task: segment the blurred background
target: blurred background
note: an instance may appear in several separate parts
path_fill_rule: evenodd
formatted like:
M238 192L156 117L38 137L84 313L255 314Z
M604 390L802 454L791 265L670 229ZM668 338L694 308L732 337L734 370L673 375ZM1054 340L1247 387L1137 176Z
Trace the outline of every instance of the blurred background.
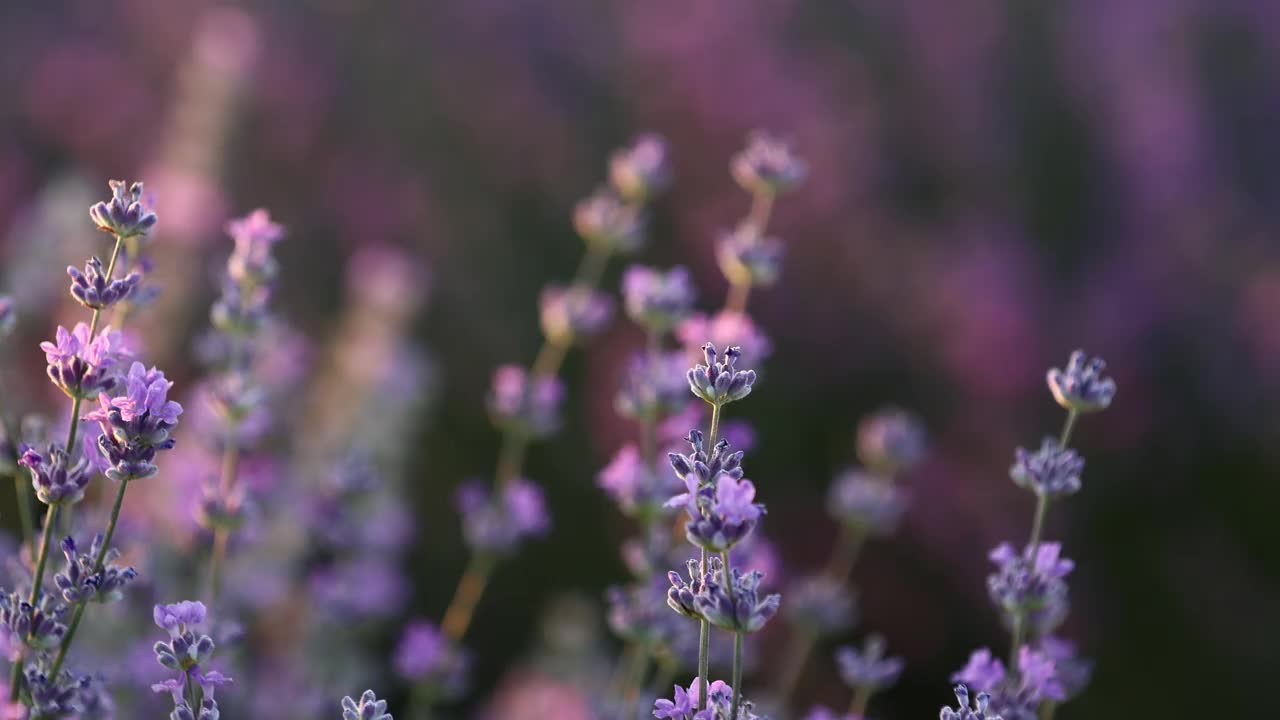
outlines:
M321 357L353 331L342 312L362 298L415 352L407 394L423 399L389 428L414 512L401 614L439 618L467 559L451 498L464 479L492 476L498 441L483 404L494 367L531 361L541 342L535 301L544 284L569 280L583 250L571 221L574 204L604 179L610 151L646 131L669 141L675 183L654 205L648 244L633 260L691 268L703 311L721 306L727 286L715 262L714 237L746 213L749 200L728 176L728 161L757 127L785 136L810 167L806 184L779 200L771 227L787 248L780 282L751 296L752 316L773 347L754 395L731 410L757 434L745 464L770 512L764 525L785 576L818 568L837 531L822 509L831 477L852 463L857 419L889 403L921 416L932 438L928 460L902 480L914 500L896 536L870 544L856 572L863 629L877 629L908 662L903 680L875 702L879 718L933 717L950 696L948 678L976 647L1008 642L986 598L987 549L1027 533L1034 502L1007 479L1014 448L1056 433L1062 416L1045 388L1044 373L1079 346L1105 358L1120 388L1112 410L1084 420L1073 441L1088 459L1083 492L1053 509L1047 531L1077 563L1067 635L1097 661L1093 685L1059 717L1240 715L1269 706L1270 673L1280 666L1280 485L1275 405L1280 390L1280 5L1259 0L896 1L634 2L598 0L246 3L120 1L3 3L0 14L0 289L18 297L23 322L4 353L6 374L37 379L44 368L34 344L74 317L61 269L102 248L84 213L112 176L145 179L161 221L153 243L163 296L140 319L151 360L181 382L200 373L189 362L229 246L222 224L260 205L287 227L275 311ZM466 642L475 655L473 690L456 709L469 713L522 666L538 669L565 612L606 645L611 642L599 609L604 588L627 578L617 545L629 530L594 479L634 428L613 413L614 389L643 334L621 318L593 345L568 357L564 431L530 450L526 474L544 485L555 526L497 573ZM825 648L802 679L800 695L842 706L846 696ZM289 402L289 422L305 428L343 407ZM52 389L9 381L25 407L60 407ZM298 397L345 394L314 372ZM615 292L624 263L613 263L602 286ZM395 623L374 636L390 651Z

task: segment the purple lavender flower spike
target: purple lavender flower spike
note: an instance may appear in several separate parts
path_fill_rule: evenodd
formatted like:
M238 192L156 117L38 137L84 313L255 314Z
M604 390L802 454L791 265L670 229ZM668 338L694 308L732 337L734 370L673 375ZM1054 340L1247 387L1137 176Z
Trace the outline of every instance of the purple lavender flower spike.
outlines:
M217 329L228 334L239 335L250 334L260 327L267 317L267 308L271 295L271 286L263 285L244 287L228 277L224 281L220 297L211 307L210 318L212 325Z
M947 707L942 708L940 715L940 720L1003 720L999 715L987 714L991 696L984 692L977 695L971 707L968 688L963 685L957 685L954 690L958 703L958 710Z
M1071 353L1066 369L1052 368L1047 372L1047 383L1057 402L1067 410L1082 413L1096 412L1108 408L1113 399L1116 391L1115 382L1110 378L1101 377L1106 364L1100 357L1088 358L1083 350L1077 350Z
M90 338L88 325L78 322L70 333L62 326L58 326L54 342L41 342L40 347L46 356L48 378L68 396L73 398L92 399L114 387L116 381L109 372L116 361L120 349L113 346L114 335L110 326L102 329L96 337Z
M506 484L498 498L491 497L483 483L476 481L468 482L460 488L457 497L458 508L462 518L464 536L468 544L478 552L502 553L511 552L524 538L544 535L551 526L540 487L527 479L518 478Z
M835 518L849 526L863 530L874 535L887 535L896 528L908 505L906 493L895 485L867 472L854 469L844 472L836 478L829 490L827 502L828 512Z
M153 463L157 452L171 449L175 443L172 433L183 410L179 403L167 399L167 394L173 383L167 380L162 372L154 368L148 369L139 362L134 362L125 378L126 394L109 399L105 394L99 396L100 408L84 417L85 420L98 422L103 433L99 440L100 450L113 466L105 472L112 480L125 481L151 477L159 470Z
M1018 673L1008 673L1002 662L986 648L975 651L964 668L952 676L952 680L989 694L991 711L1011 720L1036 720L1041 705L1045 700L1060 701L1067 699L1066 689L1061 680L1054 660L1046 654L1023 645L1018 652Z
M215 649L215 643L210 636L199 631L198 627L204 624L206 617L206 607L199 601L184 601L173 604L156 605L153 610L153 618L157 626L169 632L169 640L156 643L153 651L161 667L177 672L178 676L152 685L152 690L158 693L169 692L175 704L170 719L217 720L220 713L215 697L216 689L232 683L232 678L216 670L206 670L201 666L211 659ZM199 711L195 714L187 702L184 691L192 679L199 687Z
M735 478L743 478L741 463L743 455L741 451L732 451L728 440L719 440L709 455L705 450L703 434L697 429L690 431L686 441L690 444L692 452L687 455L676 453L669 453L668 458L674 472L686 485L690 493L694 493L697 489L710 484L723 475ZM671 499L667 504L673 506L687 505L694 500L685 493Z
M425 684L444 697L454 697L462 693L466 686L467 658L443 634L433 623L423 620L414 620L405 627L393 659L395 670L404 679L416 684Z
M90 310L103 310L127 298L142 280L141 273L133 272L123 278L108 280L100 258L94 256L87 262L83 273L73 266L68 266L67 271L72 280L69 293L82 305Z
M671 180L667 144L663 138L655 134L643 134L630 146L617 151L610 157L610 182L621 197L632 203L644 202L667 188Z
M726 588L714 577L703 582L703 591L695 596L695 605L700 614L714 626L736 633L749 633L759 631L776 614L780 606L781 596L777 594L761 596L759 586L764 574L757 571L743 573L734 567L730 572L732 588Z
M716 242L716 253L719 266L729 282L736 285L767 286L774 284L779 276L783 253L782 243L776 238L762 236L758 228L749 223L743 223L734 230L722 233Z
M17 314L15 308L15 304L12 298L6 295L0 295L0 340L11 334L15 328L17 323Z
M1007 543L1002 543L990 553L990 559L997 565L997 571L987 577L988 590L993 603L1011 618L1023 617L1043 633L1050 631L1064 620L1067 608L1067 586L1063 579L1075 568L1073 562L1060 556L1060 545L1056 543L1041 543L1035 550L1035 558L1030 557L1031 546L1020 555Z
M545 376L531 376L524 368L514 365L504 365L495 371L487 401L490 417L499 429L535 437L542 437L553 433L560 427L559 410L564 398L564 386L558 378Z
M754 502L755 488L749 480L741 480L722 474L714 486L710 485L698 488L690 487L688 492L676 496L667 502L668 507L684 506L691 520L686 526L686 538L696 546L717 553L727 551L744 539L754 530L765 510L763 505ZM686 482L697 475L686 475Z
M110 548L103 556L102 568L96 570L95 560L101 551L104 538L100 533L94 539L87 553L79 553L73 537L66 537L61 545L67 563L64 571L55 575L54 580L65 602L72 604L88 601L103 603L113 602L122 598L124 588L137 578L137 571L132 567L122 567L114 563L120 556L118 549Z
M113 197L108 201L99 202L90 207L89 213L96 226L102 231L111 233L121 239L144 236L157 222L156 214L150 210L144 199L144 187L142 182L128 183L122 180L110 180L109 185Z
M891 475L908 470L918 464L925 454L926 436L920 421L912 414L902 409L890 407L882 410L862 420L859 424L857 435L857 451L859 459L872 470L887 475Z
M590 247L601 253L629 253L638 249L644 243L645 220L638 207L625 201L612 190L606 187L598 190L576 205L573 218L575 228Z
M702 678L695 678L688 689L675 685L672 701L664 698L655 700L653 711L654 717L660 720L730 720L733 689L727 683L718 680L708 683L706 709L697 713L701 691ZM740 704L737 720L768 720L754 713L754 706L750 701L743 699Z
M554 344L567 345L575 341L585 340L595 336L605 329L613 315L613 301L606 293L582 287L547 286L540 295L540 317L542 329L548 340Z
M668 572L667 576L671 586L667 592L667 602L671 609L682 615L699 620L704 617L697 603L697 598L702 595L713 581L714 577L723 572L721 558L714 556L709 556L705 573L699 572L700 561L691 558L687 563L688 582L675 571Z
M726 349L723 355L719 355L714 345L708 342L703 348L706 364L699 364L689 370L687 376L692 392L710 404L720 406L742 399L749 395L756 378L755 372L750 370L737 370L735 365L742 352L736 346Z
M278 266L271 254L272 248L284 235L284 227L272 221L267 210L259 208L240 218L227 222L226 231L234 240L235 248L228 262L228 276L238 283L259 284L269 281L277 274Z
M58 602L55 595L41 591L38 602L33 604L20 594L15 592L0 594L0 627L6 631L11 641L24 644L33 650L46 650L60 645L66 635L67 627L62 621L68 607Z
M756 131L749 136L747 147L732 158L731 165L731 174L741 187L751 193L776 194L792 189L807 176L807 165L795 154L787 143L764 132Z
M836 659L841 677L850 688L862 688L874 692L890 686L896 682L903 668L902 658L885 658L885 643L882 637L875 635L870 635L861 650L850 647L843 647L837 650Z
M203 624L206 618L207 610L205 605L198 601L182 601L172 604L153 606L153 620L158 627L169 632L170 636L175 638L186 632L189 626L197 626Z
M622 386L615 400L615 409L624 417L639 420L648 418L657 419L678 413L691 403L685 372L687 368L684 352L675 351L655 354L640 354L632 358L622 382Z
M1069 699L1079 694L1088 685L1092 672L1092 662L1077 656L1075 648L1071 642L1053 635L1045 635L1039 639L1038 650L1054 662L1055 680L1062 686L1063 699Z
M818 574L799 579L790 586L787 594L786 615L789 621L818 637L829 635L845 630L853 626L856 612L856 602L845 583L833 579L824 574Z
M77 503L83 499L86 488L93 474L88 461L82 458L72 464L70 457L62 447L56 444L50 444L44 455L31 448L27 448L19 458L18 464L28 469L32 478L32 485L38 499L47 505L69 505Z
M628 444L620 448L610 462L598 475L596 484L607 492L626 516L652 517L662 512L664 502L670 497L669 487L671 479L656 472L651 463L642 458L634 445Z
M343 713L343 720L393 720L392 715L386 712L388 703L384 700L378 700L373 690L366 690L361 696L358 702L349 696L344 697L341 702Z
M664 272L652 267L633 265L626 270L622 279L622 288L625 309L630 318L650 332L657 334L668 332L689 316L696 296L688 270L679 266Z
M1081 477L1086 461L1072 449L1061 447L1056 439L1046 436L1039 450L1033 452L1017 447L1014 464L1010 467L1010 476L1016 485L1033 492L1038 496L1055 499L1075 494L1081 487Z
M30 665L22 672L30 702L29 710L19 705L16 714L4 716L25 720L39 720L59 718L90 718L89 709L103 705L101 685L89 677L77 677L64 669L51 678L43 668Z
M992 654L989 648L982 648L973 652L964 668L952 675L951 680L981 691L990 692L1000 686L1006 677L1006 672L1003 662Z

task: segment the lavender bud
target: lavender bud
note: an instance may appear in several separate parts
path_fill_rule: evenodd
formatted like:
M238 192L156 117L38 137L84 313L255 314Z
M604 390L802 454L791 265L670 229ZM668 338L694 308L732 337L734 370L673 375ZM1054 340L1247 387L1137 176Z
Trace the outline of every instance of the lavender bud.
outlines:
M576 340L586 340L601 332L612 318L613 310L613 301L606 293L582 287L549 286L543 290L540 296L540 318L543 331L549 342L561 345L567 345Z
M788 620L815 636L825 636L849 629L854 623L856 602L845 583L833 579L824 574L805 577L793 583L787 594L786 613Z
M763 574L757 571L743 573L734 567L730 572L732 588L726 588L718 581L721 576L713 576L704 582L703 591L695 596L695 605L700 614L713 625L732 632L757 632L777 613L781 598L777 593L760 597L759 586Z
M756 378L755 372L750 370L740 371L734 367L741 354L739 347L729 347L721 357L713 344L707 343L703 348L706 364L699 364L688 371L687 378L693 393L712 405L723 405L745 398L751 391Z
M647 266L633 265L626 270L622 279L622 288L625 308L629 317L651 333L660 334L671 330L688 316L693 306L695 295L689 272L683 267L677 267L665 272Z
M6 295L0 295L0 339L3 339L12 333L16 326L17 320L17 314L15 308L15 304L12 298Z
M733 689L727 683L717 680L707 682L706 709L700 712L697 709L700 703L702 680L696 677L687 689L675 685L673 700L668 700L664 698L655 700L652 715L660 720L729 720L732 711ZM754 704L748 700L741 699L736 720L768 720L754 713Z
M68 630L62 620L66 611L66 606L59 603L54 595L41 591L39 601L34 605L15 592L0 595L0 627L7 631L8 635L36 650L45 650L59 646Z
M393 720L392 715L386 712L387 704L386 700L378 700L373 690L366 690L361 696L358 702L347 696L342 699L341 704L343 712L343 720Z
M145 204L143 183L139 182L129 184L121 180L110 180L109 185L113 195L109 201L99 202L90 207L89 213L96 226L102 231L111 233L121 239L144 236L155 224L158 218Z
M1101 377L1106 364L1100 357L1088 358L1082 349L1071 353L1066 369L1051 368L1047 374L1047 383L1055 399L1065 409L1081 413L1095 412L1108 408L1113 399L1116 391L1115 382L1110 378Z
M668 160L668 148L663 138L655 134L646 134L637 138L631 146L615 151L610 160L610 180L617 193L629 202L644 202L665 189L670 183L670 170Z
M759 229L748 223L743 223L734 231L721 234L717 242L716 249L719 266L730 283L735 285L768 286L775 283L779 275L783 251L782 243L775 238L761 236Z
M827 503L828 512L836 519L850 526L875 535L887 535L896 528L908 504L905 492L893 484L881 478L861 470L848 470L836 478L829 491Z
M997 565L997 571L987 577L988 590L993 603L1010 618L1023 618L1043 634L1053 629L1064 619L1067 607L1067 586L1063 578L1073 570L1074 562L1060 556L1060 545L1056 543L1041 543L1035 549L1035 558L1031 557L1032 547L1028 546L1022 554L1017 554L1009 543L1003 543L990 552L989 558Z
M79 303L89 309L100 310L107 308L128 297L141 281L142 277L138 272L132 272L124 278L108 280L100 258L94 256L87 262L83 273L73 266L67 267L67 272L71 279L70 293Z
M87 460L82 458L73 465L67 452L58 444L51 444L43 455L32 448L25 449L17 464L27 467L32 477L32 484L38 500L47 505L74 504L83 499L85 490L93 474L92 470Z
M531 376L524 368L513 365L500 366L495 372L487 402L490 416L496 427L502 430L539 437L554 433L560 426L559 412L564 396L564 387L560 380L553 376Z
M574 211L574 224L577 231L590 246L603 253L628 253L637 250L644 241L645 221L639 209L625 201L608 188L601 188L587 198L579 202Z
M158 470L154 463L157 452L171 450L175 443L172 433L183 410L179 403L168 400L167 395L173 384L155 367L148 369L139 362L134 362L125 378L126 394L109 399L104 393L98 397L101 408L84 416L85 420L98 422L102 431L99 441L99 449L111 466L105 473L111 480L126 481L154 476Z
M723 573L723 567L720 557L710 556L707 562L706 572L700 572L700 562L692 559L687 562L688 582L675 571L668 572L667 577L671 585L667 592L667 603L670 608L680 614L698 620L703 619L703 615L697 604L697 598L704 593L715 576Z
M861 650L846 646L839 649L835 654L841 677L850 688L863 689L874 692L890 686L895 682L901 673L904 664L901 658L886 658L884 639L877 635L870 635Z
M876 472L890 475L909 470L921 461L926 451L926 433L917 417L904 410L890 406L860 421L857 433L857 455L863 463Z
M1014 464L1010 467L1010 476L1016 485L1033 492L1037 495L1055 499L1076 493L1081 488L1081 476L1086 462L1074 450L1060 447L1054 438L1046 437L1038 451L1033 452L1017 447Z
M394 667L401 678L416 684L425 684L444 697L457 697L465 689L468 658L447 639L434 624L424 620L414 620L406 626L394 655Z
M63 600L70 604L89 601L103 603L114 602L122 597L124 588L137 578L137 571L132 567L124 567L114 564L120 552L113 548L102 554L102 568L96 569L95 560L102 550L103 536L98 534L87 553L79 553L73 537L66 537L61 545L66 561L65 571L55 575L54 582L61 592Z
M114 387L115 379L108 373L123 350L116 345L116 336L109 326L100 331L96 337L90 338L88 325L79 322L70 333L62 325L57 328L54 342L41 342L40 347L46 355L48 378L67 395L73 398L92 399Z
M987 693L978 693L971 708L968 689L963 685L956 685L955 690L959 709L955 710L949 707L942 708L940 715L940 720L1003 720L1000 716L987 714L990 697Z
M756 131L749 136L747 147L732 158L730 167L732 175L741 187L749 192L765 194L777 194L792 189L804 179L807 173L807 166L791 149L789 144L764 132Z
M271 253L273 247L283 236L284 230L282 226L272 221L267 210L259 208L245 216L228 222L225 230L234 240L235 248L228 261L228 277L242 285L257 285L271 280L277 274L278 266Z

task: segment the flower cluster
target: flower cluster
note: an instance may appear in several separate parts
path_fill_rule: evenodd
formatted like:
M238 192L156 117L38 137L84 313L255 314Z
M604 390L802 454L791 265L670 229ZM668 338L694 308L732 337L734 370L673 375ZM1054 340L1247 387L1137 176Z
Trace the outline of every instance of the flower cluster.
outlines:
M739 702L736 716L732 714L733 703L735 695L733 688L723 681L718 680L705 684L700 677L695 679L687 689L677 685L674 689L673 699L659 699L654 702L653 716L661 720L769 720L765 717L755 714L752 702L744 700ZM702 692L706 687L706 702L701 702Z
M1117 390L1114 380L1101 376L1107 364L1099 357L1089 358L1083 350L1076 350L1070 355L1066 369L1052 368L1047 372L1047 383L1054 397L1060 405L1069 411L1084 413L1096 412L1108 408Z
M835 655L841 678L850 688L863 689L868 692L880 690L893 684L901 673L904 665L900 658L885 657L885 642L879 635L870 635L860 650L852 647L841 647Z
M54 580L65 602L74 604L90 601L101 603L114 602L122 597L124 588L137 578L138 572L132 567L124 567L114 564L121 554L116 548L104 549L104 535L98 534L94 539L87 553L79 552L73 537L66 537L60 544L67 562L64 571L55 575Z
M755 132L750 137L746 148L732 158L730 167L732 176L742 188L752 193L775 194L789 190L798 185L807 176L807 164L794 153L786 142L762 132Z
M341 702L341 706L343 713L343 720L393 720L392 714L386 712L388 703L384 700L378 700L373 690L366 690L361 696L359 700L354 700L349 696L344 697Z
M215 648L212 638L198 629L206 621L206 606L199 601L184 601L174 604L156 605L152 613L155 624L169 633L169 640L157 642L154 648L156 659L162 667L177 672L177 676L152 685L152 690L158 693L170 692L175 708L171 715L172 720L218 720L220 713L215 697L215 690L232 682L231 678L216 670L208 670L201 666L212 658Z
M1034 548L1028 546L1020 555L1006 542L992 550L989 557L997 565L997 571L987 577L987 586L992 601L1011 623L1017 619L1032 625L1041 635L1051 631L1065 617L1067 610L1067 586L1064 579L1075 567L1071 560L1060 557L1060 544L1045 542Z
M74 504L83 499L86 488L93 474L93 470L88 460L83 458L72 464L69 454L59 445L51 444L44 455L31 448L26 449L17 462L29 470L37 499L47 505Z
M699 364L689 370L687 374L689 385L693 393L711 405L720 406L742 399L749 395L757 374L751 370L738 370L735 366L741 354L740 348L735 346L726 349L722 356L718 354L716 347L708 342L703 347L706 364Z
M695 296L689 272L684 267L676 267L664 272L655 268L635 265L627 269L622 278L622 290L626 312L631 319L649 332L659 334L668 332L690 315Z
M476 552L504 553L513 551L522 539L544 535L551 527L541 489L535 483L519 477L501 487L496 496L491 496L484 483L473 481L462 486L457 493L457 507L463 519L464 536L469 546Z
M172 433L183 410L180 404L167 398L173 384L155 367L148 369L140 362L134 362L124 380L126 394L109 398L106 394L99 395L100 408L86 415L83 419L99 423L102 433L99 439L100 452L110 464L105 474L113 480L124 482L154 476L158 470L154 462L157 452L172 449L175 443Z
M1055 438L1045 437L1039 450L1034 452L1017 447L1014 464L1010 467L1010 475L1015 484L1038 495L1054 499L1071 495L1079 491L1085 462L1074 450L1060 446Z
M499 429L533 437L541 437L554 433L560 426L559 410L564 398L564 385L558 378L532 375L523 368L515 365L503 365L495 371L487 403L491 419Z
M111 200L95 203L89 210L90 217L101 231L110 233L121 239L133 238L147 234L157 222L157 215L150 210L144 196L144 185L140 182L129 183L122 180L110 180L109 185L112 192Z
M833 517L852 528L873 535L886 535L895 530L908 505L905 491L884 478L862 470L852 469L840 473L828 490L827 509Z
M10 645L24 644L35 650L48 650L61 644L67 632L67 627L64 621L67 609L54 595L42 593L38 601L33 602L13 592L0 594L0 626L7 632Z
M576 340L584 340L593 337L605 329L613 315L613 300L602 292L579 286L565 287L552 285L544 289L540 296L540 318L543 331L549 342L566 346Z
M142 275L135 271L120 279L109 279L101 260L96 256L89 259L82 274L75 266L68 266L67 271L72 280L70 291L72 296L83 306L92 310L101 310L107 308L128 297L142 280Z
M89 325L78 322L70 332L60 325L57 329L54 342L42 342L40 346L46 356L48 376L55 385L71 398L93 399L103 392L109 391L116 385L116 378L110 372L122 353L110 326L104 328L92 337Z
M406 626L394 654L393 663L396 672L405 680L427 688L441 697L455 697L465 690L469 658L459 649L431 622L424 620L413 620Z

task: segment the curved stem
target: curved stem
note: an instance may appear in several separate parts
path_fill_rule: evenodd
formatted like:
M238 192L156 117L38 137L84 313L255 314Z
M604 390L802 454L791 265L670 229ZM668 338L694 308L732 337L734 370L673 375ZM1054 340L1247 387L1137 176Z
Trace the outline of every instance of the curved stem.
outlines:
M128 480L120 482L104 536L103 541L94 560L93 568L95 574L101 571L104 567L106 555L111 545L112 540L117 527L128 482ZM87 606L88 602L86 598L77 603L72 620L64 637L50 675L56 676L63 664Z
M442 633L456 643L466 634L476 607L491 577L497 558L490 553L478 553L473 555L458 585L452 600L443 617L441 624Z
M748 215L747 220L761 236L766 232L775 197L774 193L766 191L761 191L753 194L751 207Z

